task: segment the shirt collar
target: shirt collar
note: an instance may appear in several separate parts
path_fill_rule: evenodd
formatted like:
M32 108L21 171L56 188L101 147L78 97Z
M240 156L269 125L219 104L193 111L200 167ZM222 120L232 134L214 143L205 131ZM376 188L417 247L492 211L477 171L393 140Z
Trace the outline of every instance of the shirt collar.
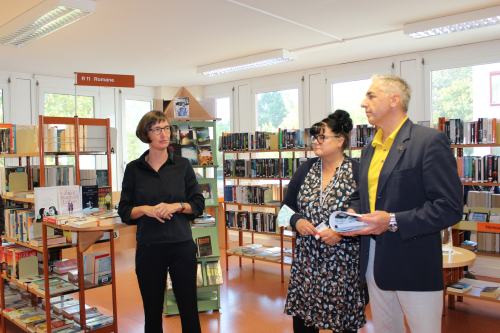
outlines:
M379 129L376 134L372 142L372 146L375 147L378 145L383 145L382 140L383 134L383 130L381 129ZM399 125L395 131L387 138L386 143L388 139L391 142L393 142L402 126L406 121L408 119L408 115Z
M166 163L170 162L170 164L175 164L174 161L174 154L172 150L170 148L170 146L167 148L168 156ZM145 158L149 153L149 149L143 153L140 157L139 160L143 162L143 163L147 163L145 159Z

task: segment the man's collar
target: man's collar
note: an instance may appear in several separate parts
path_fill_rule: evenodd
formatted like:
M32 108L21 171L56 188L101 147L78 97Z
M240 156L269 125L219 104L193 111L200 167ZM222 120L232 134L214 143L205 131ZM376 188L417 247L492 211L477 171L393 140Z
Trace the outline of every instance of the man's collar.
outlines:
M375 147L378 145L383 145L382 141L383 135L383 130L381 129L379 129L376 134L372 142L372 146ZM397 135L404 123L408 120L408 116L406 116L396 129L391 134L387 139L387 140L394 141Z

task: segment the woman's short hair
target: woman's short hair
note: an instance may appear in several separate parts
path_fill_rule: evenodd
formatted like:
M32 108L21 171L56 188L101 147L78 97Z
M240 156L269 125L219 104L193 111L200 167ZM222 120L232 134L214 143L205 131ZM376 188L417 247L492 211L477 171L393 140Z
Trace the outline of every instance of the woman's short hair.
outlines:
M149 130L156 124L165 121L171 126L170 122L168 118L165 113L156 110L152 110L145 114L141 119L136 129L136 135L142 142L147 143L151 143L149 136Z
M346 150L349 146L350 142L350 132L353 127L352 120L348 112L344 110L338 109L320 122L314 124L311 129L311 135L318 135L325 131L324 130L325 126L328 126L332 132L344 138L344 141L342 146L342 150Z

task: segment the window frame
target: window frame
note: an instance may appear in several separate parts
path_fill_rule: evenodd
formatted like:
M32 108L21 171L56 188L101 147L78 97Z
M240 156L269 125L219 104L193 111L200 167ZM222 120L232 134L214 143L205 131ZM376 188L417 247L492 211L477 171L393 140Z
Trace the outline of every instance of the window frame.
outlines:
M298 110L299 124L299 128L304 128L304 124L303 95L303 86L301 82L300 83L289 83L277 85L263 87L251 89L251 108L252 112L251 117L252 120L251 127L248 131L257 131L258 116L257 103L257 94L275 92L285 90L298 89ZM247 132L246 130L241 132Z

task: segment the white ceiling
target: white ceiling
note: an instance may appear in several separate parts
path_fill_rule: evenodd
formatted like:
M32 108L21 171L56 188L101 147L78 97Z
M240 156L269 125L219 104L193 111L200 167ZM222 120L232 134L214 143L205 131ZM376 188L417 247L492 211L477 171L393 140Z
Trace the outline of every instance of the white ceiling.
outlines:
M498 0L382 0L377 1L363 0L237 0L242 3L343 39L348 42L337 44L334 38L223 0L96 0L96 12L80 21L20 48L0 45L0 71L29 73L72 78L74 72L125 74L135 75L137 85L154 86L180 86L205 85L386 56L415 52L500 38L500 26L490 27L443 36L414 40L402 34L403 24L411 22L498 5ZM198 66L282 48L298 51L298 61L211 77L195 73ZM0 0L0 26L43 0Z

